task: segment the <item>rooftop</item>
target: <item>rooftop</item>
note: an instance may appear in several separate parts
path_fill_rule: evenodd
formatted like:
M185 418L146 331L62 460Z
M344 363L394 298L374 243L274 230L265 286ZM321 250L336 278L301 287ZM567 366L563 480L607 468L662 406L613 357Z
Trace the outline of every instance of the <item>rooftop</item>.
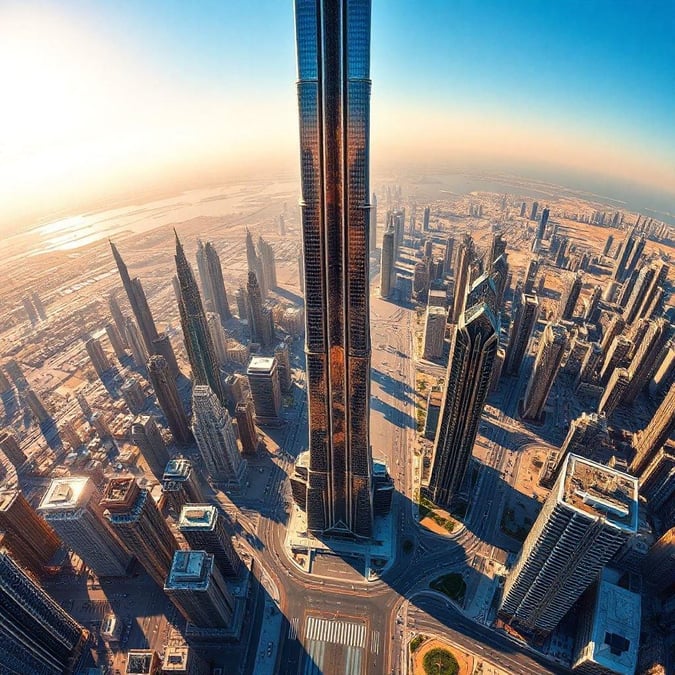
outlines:
M192 466L191 462L187 459L183 458L176 458L178 459L173 459L168 462L165 468L163 476L163 480L170 480L180 478L187 478L191 472Z
M144 675L154 673L158 660L158 656L154 650L132 650L128 652L127 675Z
M195 529L210 529L217 518L217 510L215 506L204 504L189 504L182 507L178 525L182 529L186 528Z
M275 361L274 357L253 357L249 363L247 373L259 373L263 374L269 373L272 369L274 365Z
M189 654L189 646L166 646L162 667L164 673L176 671L181 672L185 671L187 667Z
M57 478L52 480L40 503L39 509L42 511L49 510L57 510L77 507L80 503L81 499L85 497L85 491L89 478L85 476L73 476L71 477Z
M214 556L202 551L185 551L179 550L174 553L172 565L170 572L165 585L165 589L172 589L189 588L193 589L208 586L210 575L213 565Z
M4 511L9 509L16 498L20 491L15 489L9 490L3 490L0 494L0 511Z
M105 489L103 497L101 501L101 506L112 511L125 511L132 507L140 491L139 487L135 480L132 476L126 476L111 479Z
M595 518L602 518L616 527L632 532L637 532L638 516L637 494L638 480L634 477L573 454L566 458L563 473L564 478L559 484L558 501Z

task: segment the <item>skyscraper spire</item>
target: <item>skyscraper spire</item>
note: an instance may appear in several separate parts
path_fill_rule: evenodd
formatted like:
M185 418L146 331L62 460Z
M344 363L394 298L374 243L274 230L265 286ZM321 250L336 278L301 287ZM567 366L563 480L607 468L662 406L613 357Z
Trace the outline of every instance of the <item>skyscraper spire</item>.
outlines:
M176 252L175 257L180 296L179 309L185 344L195 384L209 385L220 401L224 404L225 398L215 351L198 287L191 267L187 259L182 245L174 228L176 243Z

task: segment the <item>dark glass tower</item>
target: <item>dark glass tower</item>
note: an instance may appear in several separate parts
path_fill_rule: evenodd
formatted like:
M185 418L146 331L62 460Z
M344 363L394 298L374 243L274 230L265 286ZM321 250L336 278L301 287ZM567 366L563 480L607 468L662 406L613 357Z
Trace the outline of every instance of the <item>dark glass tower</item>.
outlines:
M185 345L191 367L194 384L199 385L209 385L222 404L226 403L214 347L198 287L191 267L186 257L181 243L176 232L176 252L175 257L180 293L179 309Z
M200 278L201 278L205 304L211 303L213 310L220 318L221 322L225 322L232 318L223 278L221 262L217 252L211 241L204 244L199 240L198 245L197 260Z
M310 532L369 538L373 533L372 462L369 432L370 366L369 297L369 214L370 24L371 4L369 0L295 0L302 195L301 200L305 270L306 334L310 461L307 476L307 521Z
M148 361L147 365L148 375L160 406L164 414L175 441L180 444L186 444L190 442L191 438L187 417L174 379L171 375L168 364L162 356L154 355Z

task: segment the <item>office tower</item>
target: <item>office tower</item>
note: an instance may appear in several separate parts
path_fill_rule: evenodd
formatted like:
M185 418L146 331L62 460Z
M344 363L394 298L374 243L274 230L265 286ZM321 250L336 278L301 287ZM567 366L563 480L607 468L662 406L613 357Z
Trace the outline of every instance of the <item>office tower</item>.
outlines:
M92 427L101 439L113 437L105 414L101 411L97 411L92 416L90 422Z
M2 620L0 624L0 671L9 675L72 675L88 636L87 632L18 566L6 552L0 550L0 606L2 610Z
M101 495L92 480L85 476L72 476L52 480L41 501L38 511L72 551L99 577L124 576L131 561L132 554L120 541L103 515L103 511L100 506Z
M621 307L625 308L635 288L637 282L640 275L641 269L635 268L631 274L622 285L620 294L618 299L618 303ZM610 282L610 286L618 282Z
M512 313L513 319L511 325L508 347L506 353L505 370L507 374L515 375L519 373L531 337L537 322L539 310L539 303L536 294L519 293L514 300L514 305Z
M606 385L609 381L611 375L615 368L624 367L627 363L627 358L629 353L633 347L633 342L620 334L614 340L608 350L604 361L600 371L600 380L601 384Z
M108 338L118 360L121 361L127 357L127 354L125 350L124 342L115 324L113 323L107 323L105 326L105 331Z
M627 233L626 237L617 250L617 257L613 272L613 278L620 282L624 281L626 274L626 269L637 240L634 233L635 231L635 227Z
M524 292L526 294L532 294L534 288L534 284L539 267L539 260L534 258L529 261L525 277Z
M640 495L646 499L653 513L663 516L662 509L666 503L672 500L675 493L675 444L670 440L656 453L654 457L645 467L640 476Z
M130 318L128 318L126 323L125 332L126 338L132 353L132 357L136 366L139 368L145 368L148 358L148 352L146 348L141 334L135 322Z
M429 206L425 206L423 212L423 231L425 232L429 231L430 219L430 208Z
M106 487L100 504L114 531L125 546L131 551L148 574L162 587L171 567L173 553L180 547L148 490L140 488L132 476L111 478Z
M34 417L35 417L39 424L45 423L51 420L51 417L49 413L46 409L41 399L35 391L31 388L28 388L22 393L21 398L24 404L27 405Z
M200 238L197 241L198 246L196 254L196 258L197 266L201 287L202 296L204 305L207 310L213 312L214 308L213 293L211 281L207 265L204 245ZM180 292L176 295L180 298Z
M604 354L607 354L614 340L623 330L625 326L625 322L622 317L614 314L603 334L601 345Z
M537 238L542 241L545 237L546 229L550 213L549 207L542 210L541 219L538 227L537 234Z
M602 296L602 287L596 284L588 300L583 318L587 322L596 323L599 317L598 307Z
M92 416L92 410L86 398L82 392L76 392L76 399L85 418L85 419L90 420Z
M640 475L647 465L670 436L675 428L675 383L673 383L645 429L637 432L634 436L635 455L629 467L630 472L635 475Z
M497 293L494 281L486 271L475 279L471 285L468 291L465 304L465 310L473 306L482 303L486 303L494 315L498 317L498 310Z
M533 369L527 387L523 403L523 416L528 419L535 420L541 419L545 404L559 369L568 341L567 331L562 325L549 323L544 330L540 338L539 346Z
M452 268L454 249L454 239L452 236L448 236L445 242L445 247L443 264L444 276L450 276L452 272Z
M171 375L166 361L162 356L154 355L148 361L148 375L158 401L175 441L180 444L187 444L190 440L191 436L187 417L174 379Z
M416 263L413 270L413 297L421 301L425 301L427 297L430 281L429 259Z
M489 273L491 278L495 285L497 305L500 311L503 305L504 295L509 283L509 268L506 257L506 254L502 254L493 261L491 269Z
M159 671L161 661L157 652L151 649L137 649L128 651L127 659L127 663L125 675L157 675Z
M375 193L373 191L370 208L369 217L369 244L370 254L374 253L377 247L377 198Z
M78 448L82 445L82 440L76 430L72 418L61 422L58 426L58 432L61 439L66 442L72 451Z
M298 252L297 261L298 259L298 273L300 292L304 297L305 289L305 282L304 259L304 254L301 248Z
M465 306L467 292L470 285L470 266L475 255L475 251L473 241L469 234L465 234L457 249L456 258L454 267L455 277L455 289L451 323L458 323Z
M237 577L242 565L241 561L233 546L232 541L231 523L226 515L218 510L216 506L200 503L190 503L182 507L178 524L179 529L192 550L202 550L214 556L218 568L224 577Z
M436 504L449 505L460 490L472 452L484 403L488 394L493 365L499 341L498 321L485 303L468 308L461 316L459 323L454 331L446 377L443 401L433 452L432 466L428 486L429 498Z
M395 233L390 223L383 235L381 253L380 280L380 296L383 298L389 298L394 288L395 280Z
M443 354L445 331L447 317L447 313L445 309L441 307L431 306L427 307L425 327L423 347L423 358L432 360L440 358Z
M198 287L191 267L185 255L183 247L175 232L176 244L176 252L175 257L177 273L181 295L181 300L179 308L185 345L195 385L209 385L220 401L224 403L224 397L219 368L215 354L215 350L208 327L206 317Z
M85 343L86 350L94 368L99 377L103 378L112 367L98 339L91 337Z
M640 261L645 248L646 240L644 236L640 236L637 240L634 246L630 256L626 264L624 271L624 278L630 276L634 269L636 269Z
M254 421L254 406L251 398L245 400L237 403L235 411L238 432L243 454L248 455L256 454L259 444L259 440Z
M268 291L277 287L276 265L273 247L260 236L258 242L258 249L260 262L262 267L263 273L267 282L267 289Z
M212 243L208 241L204 247L206 262L206 268L208 275L210 288L211 298L214 310L219 316L222 322L230 320L232 316L225 287L220 259Z
M640 595L618 585L610 577L606 569L597 581L586 592L581 600L579 610L574 616L578 627L572 659L573 672L582 675L635 675L637 664L640 639L641 599Z
M614 239L612 235L609 235L604 246L602 255L604 256L608 256L610 251L613 244Z
M166 360L171 375L174 379L177 378L180 373L175 354L168 335L166 332L162 332L152 341L153 351L154 354L161 356Z
M250 362L247 371L251 393L254 405L256 421L259 425L275 425L280 423L281 396L276 358L264 357L253 357Z
M560 318L563 320L572 320L573 318L574 312L580 293L582 286L582 278L580 274L578 274L572 278L567 280L566 287L561 296L560 305Z
M675 344L671 341L664 349L658 358L658 364L654 374L649 384L649 395L655 397L668 388L675 378Z
M59 538L52 528L40 517L27 501L19 489L5 489L0 492L0 531L5 533L4 544L18 562L39 576L61 545Z
M22 302L24 309L32 326L36 326L39 321L36 309L33 304L31 300L28 296L22 297Z
M578 389L582 383L590 383L594 382L597 372L603 357L602 349L599 343L593 343L590 344L582 363L574 383L575 389Z
M122 339L122 343L125 348L127 347L125 335L126 319L117 301L114 290L108 297L108 304L112 318L120 336Z
M257 342L264 348L268 348L272 346L274 336L273 333L273 327L270 322L264 311L262 295L256 274L249 270L247 287L248 307L249 326L252 342Z
M291 390L292 384L292 378L290 356L289 345L285 341L275 346L274 355L277 361L280 387L282 393L287 393Z
M212 312L207 312L207 323L213 344L217 363L219 366L223 366L228 360L227 353L227 339L219 316Z
M625 303L624 318L628 325L632 324L642 314L641 310L644 306L650 287L657 273L657 269L655 265L651 265L642 268L638 274L630 295Z
M20 444L16 435L11 429L2 429L0 432L0 449L4 454L16 470L26 462L27 457L21 449Z
M169 458L168 450L153 415L140 415L133 420L130 429L130 436L131 442L139 448L144 459L153 473L157 478L161 478Z
M224 381L224 387L227 403L228 410L234 413L235 406L244 399L244 386L247 378L241 374L231 374L226 377ZM249 358L245 360L248 362Z
M536 220L538 211L538 202L534 201L531 208L530 220Z
M215 565L214 556L202 551L175 551L170 571L164 586L164 591L187 621L200 628L228 628L233 618L234 602L221 574Z
M120 388L120 393L131 413L137 414L141 412L145 406L146 398L141 386L139 380L134 377L128 377L123 383Z
M199 503L204 501L199 479L197 472L194 468L191 461L182 457L178 457L169 461L166 466L162 478L162 491L171 509L178 515L185 504L192 503Z
M568 455L554 486L526 539L516 562L506 580L499 613L515 626L523 630L544 635L553 630L571 607L596 578L604 566L638 529L637 479L575 455Z
M193 411L192 430L205 466L207 476L216 483L228 483L236 485L240 484L246 469L246 462L242 459L237 446L236 439L231 419L229 414L208 386L198 385L193 388Z
M255 273L260 289L263 301L267 296L267 288L265 272L261 261L257 254L250 231L246 227L246 248L248 272L252 272Z
M521 203L520 216L522 218L524 218L526 214L526 203L524 202Z
M632 403L640 392L646 387L656 370L659 363L658 359L669 341L671 332L669 322L664 318L652 320L645 320L648 327L642 339L636 341L637 347L628 368L631 379L630 384L626 391L622 403L627 404Z
M237 310L241 321L250 321L248 306L248 295L246 290L244 287L240 286L235 293L235 299L237 306Z
M167 645L164 649L164 654L161 671L162 675L208 675L212 672L208 663L202 659L197 650L186 645ZM283 220L283 215L279 217Z
M157 336L157 330L144 292L140 280L136 278L131 279L126 266L121 257L115 245L110 241L111 249L126 293L139 329L143 339L147 353L152 353L152 342Z
M427 400L427 407L424 430L424 437L433 441L435 438L443 400L443 392L441 386L434 386L430 391Z
M596 461L601 458L603 448L609 443L609 437L606 414L601 413L583 413L577 418L571 421L569 429L560 449L550 452L540 474L539 481L541 485L551 488L557 479L568 455L572 454Z
M649 551L643 567L644 575L655 588L660 591L671 588L675 582L675 565L672 564L675 557L675 527L671 526L652 546Z
M395 258L398 258L399 253L399 249L403 242L405 225L405 209L388 213L388 224L391 224L395 233Z

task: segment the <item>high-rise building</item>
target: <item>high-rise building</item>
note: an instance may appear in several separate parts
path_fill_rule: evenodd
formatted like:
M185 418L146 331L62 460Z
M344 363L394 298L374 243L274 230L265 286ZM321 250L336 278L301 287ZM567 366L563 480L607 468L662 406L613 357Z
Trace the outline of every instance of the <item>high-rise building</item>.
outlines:
M461 315L465 308L466 298L471 281L471 264L475 256L475 250L473 240L469 234L465 234L457 249L456 257L454 267L455 281L453 306L451 323L458 323Z
M508 347L506 354L505 369L506 374L518 375L531 337L538 319L539 309L538 297L534 294L521 293L516 296L512 313L513 319L511 325Z
M524 202L521 203L520 216L522 218L524 218L526 214L526 203Z
M537 238L542 241L545 237L546 229L550 213L550 209L547 207L542 210L541 217L537 232Z
M166 332L161 332L156 338L152 340L152 345L154 354L161 356L166 360L171 375L174 379L177 378L180 373L175 354L168 335Z
M640 475L647 465L653 458L675 429L675 383L673 383L645 429L637 432L634 437L635 455L628 469L635 475Z
M628 356L633 346L633 341L619 334L613 341L608 350L599 374L600 382L604 385L608 383L612 373L617 368L624 367L627 363Z
M504 253L499 256L493 261L491 269L489 273L491 278L495 285L497 300L497 306L500 312L503 305L504 295L510 283L509 274L509 266L507 260L507 255Z
M162 479L162 491L171 508L176 515L180 514L184 505L190 503L199 503L204 501L199 479L197 472L189 459L181 457L170 460L166 465Z
M558 324L549 323L544 330L540 338L539 347L532 372L526 390L523 405L523 417L537 421L541 418L547 399L556 377L568 342L567 332L564 327Z
M588 350L582 361L579 371L574 383L575 388L579 388L582 383L592 383L596 378L596 374L603 357L602 347L599 343L594 342L589 345Z
M675 565L672 563L675 558L675 527L671 524L670 528L653 544L648 553L643 567L644 575L650 583L659 590L663 590L671 588L675 583Z
M604 566L638 529L637 479L576 455L568 455L552 490L527 537L517 560L506 580L499 614L521 630L542 634L551 632L571 607L596 578Z
M152 341L157 337L157 330L144 292L139 278L131 278L126 266L114 244L110 242L111 249L126 293L139 329L144 342L147 353L153 353Z
M127 357L127 353L126 353L123 339L114 323L107 323L105 326L105 331L108 338L118 360L122 361Z
M100 504L113 529L121 541L135 556L144 569L162 588L170 570L174 552L179 548L178 543L148 490L140 488L132 476L124 476L111 479L106 487Z
M659 363L659 357L665 348L669 340L671 332L669 322L663 318L652 320L646 320L648 327L643 338L637 343L637 347L628 368L631 378L629 387L626 389L622 403L627 404L632 403L640 392L645 388L655 373Z
M380 280L380 296L383 298L389 298L394 288L395 280L395 233L390 223L383 235L381 253Z
M124 576L132 558L130 551L122 544L106 519L100 506L101 495L92 480L85 476L73 476L69 477L53 479L43 497L38 510L71 550L99 577Z
M287 393L291 390L292 384L292 378L289 346L287 342L282 342L275 347L274 354L277 361L278 367L280 387L282 393Z
M17 565L6 552L0 550L0 606L2 610L2 620L0 624L0 671L7 674L56 675L72 675L75 671L76 664L88 637L87 632Z
M429 231L430 217L430 208L429 206L425 206L423 213L423 231L425 232Z
M146 368L146 364L148 360L148 352L139 329L136 323L131 318L127 318L125 330L125 335L131 351L133 360L137 368Z
M538 259L533 258L529 261L525 277L524 287L523 290L525 294L532 294L534 290L534 283L539 269L540 263Z
M140 415L134 419L130 429L130 436L131 442L139 448L144 459L151 471L158 479L162 477L166 465L169 460L169 456L167 448L160 431L153 416L149 415Z
M613 369L607 385L605 388L598 405L598 412L605 414L608 418L612 416L617 407L621 404L630 385L631 381L631 376L629 371L624 368L618 367Z
M120 307L114 291L108 297L108 304L112 318L122 340L123 345L126 349L127 344L126 343L125 331L126 323L126 318Z
M258 249L260 262L267 284L267 289L268 291L277 287L276 264L274 251L273 247L260 236L258 242Z
M587 322L596 323L599 317L599 304L602 297L602 286L596 285L591 293L587 303L583 318Z
M215 350L208 327L206 316L197 284L191 267L185 255L183 247L175 232L176 244L176 252L175 257L177 273L181 295L181 300L179 308L185 345L192 372L193 381L197 385L209 385L221 402L225 401Z
M209 675L211 669L208 663L201 658L197 650L186 645L167 645L164 649L164 654L161 671L162 675ZM280 216L281 222L283 222L283 216Z
M612 247L614 239L613 235L610 234L607 239L602 253L603 256L608 256Z
M247 399L236 404L235 413L239 437L242 447L243 454L247 455L251 455L256 453L259 446L259 439L254 420L254 407L253 402L249 397Z
M212 312L207 312L207 323L208 327L214 347L216 359L220 367L222 366L228 361L227 350L227 339L219 316Z
M370 0L344 1L296 0L295 8L297 40L302 199L301 204L306 276L305 304L310 466L307 481L307 524L310 532L371 538L373 526L372 461L369 428L370 372L368 217L369 188Z
M215 565L214 556L202 551L175 551L170 571L164 585L164 591L187 621L200 628L227 628L232 621L234 606L232 597L220 572Z
M256 274L249 270L247 287L249 328L252 342L257 342L264 348L268 348L272 346L274 335L273 326L263 307L263 298Z
M22 392L21 397L24 404L27 405L31 413L35 417L39 424L45 423L51 420L51 417L40 397L32 388L28 387Z
M431 472L428 485L428 493L433 503L449 505L460 489L472 452L484 404L488 394L494 361L499 341L498 321L488 306L483 303L467 309L454 331L446 377L442 406L434 445Z
M27 501L20 490L15 489L0 490L0 531L5 532L4 544L19 563L39 576L43 574L44 569L61 545L61 541L55 532L36 512Z
M538 206L539 206L538 202L534 201L531 208L530 220L536 220L538 211Z
M298 255L298 271L300 292L304 297L305 289L305 281L304 258L303 250L299 250Z
M447 320L447 312L443 307L427 306L424 336L423 349L423 359L439 359L443 354L445 331Z
M211 242L204 244L199 240L197 257L198 267L205 303L210 302L213 310L219 317L222 323L232 318L223 278L222 268L219 256Z
M622 243L619 246L617 253L617 258L613 273L614 279L622 283L628 275L626 272L627 267L637 241L635 234L635 230L634 228L628 232L626 237Z
M606 416L602 413L582 413L579 417L571 421L568 433L560 449L550 453L540 473L540 483L547 488L551 488L557 479L568 455L573 454L596 461L601 458L602 450L609 442L609 437Z
M281 423L280 413L281 409L281 395L277 363L275 357L253 357L250 362L247 369L248 378L255 411L256 422L260 425L277 425Z
M193 388L193 411L192 430L202 457L208 477L216 483L226 483L239 485L246 471L246 461L242 459L237 446L235 434L230 416L209 387L204 385L198 385Z
M377 247L377 196L373 191L370 208L369 219L369 249L371 254L374 253Z
M446 277L451 275L453 271L452 267L454 255L454 239L452 236L448 236L445 242L445 246L443 266L444 274Z
M645 467L640 476L640 495L646 499L653 513L663 516L662 507L668 502L672 500L675 493L675 443L669 441L656 453L654 457Z
M93 413L91 408L86 398L82 392L76 392L76 399L85 418L89 421L91 418Z
M560 318L563 320L573 320L574 312L582 287L582 276L578 274L568 281L565 290L561 296L560 307Z
M71 450L74 450L78 448L82 445L82 439L75 428L72 418L59 423L58 428L58 432L60 437L63 442L67 443Z
M214 556L218 568L225 577L236 577L240 571L242 563L232 544L232 527L227 516L218 510L216 506L201 503L189 503L182 508L178 522L179 529L192 550L202 550Z
M166 361L162 356L154 355L148 361L148 375L151 382L161 408L176 442L180 444L189 443L191 436L187 416L179 395L175 380L171 375Z
M9 429L2 429L0 432L0 449L4 454L13 466L17 469L25 463L27 459L27 457L20 447L20 444L15 433Z
M138 379L134 377L128 377L120 387L120 393L131 413L137 414L141 412L145 406L146 398L141 385Z

